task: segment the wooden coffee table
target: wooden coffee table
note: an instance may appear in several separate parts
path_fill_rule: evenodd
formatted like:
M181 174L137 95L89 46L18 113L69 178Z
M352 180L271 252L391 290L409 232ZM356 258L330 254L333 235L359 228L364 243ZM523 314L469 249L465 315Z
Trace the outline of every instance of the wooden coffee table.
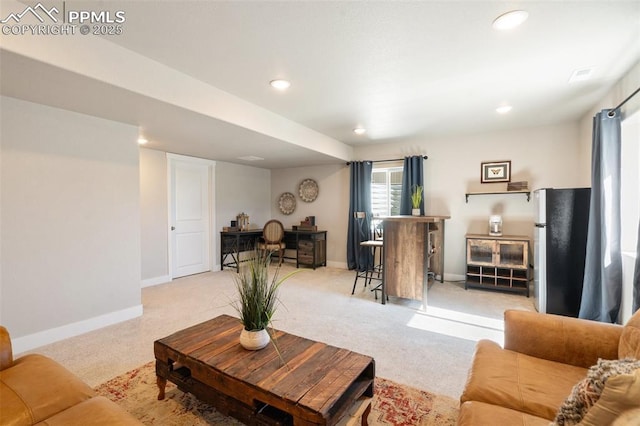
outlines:
M279 331L275 332L282 359L271 344L259 351L247 351L239 345L239 336L242 326L237 318L223 315L178 332L154 342L157 380L159 391L158 399L164 399L167 379L176 384L180 390L194 394L199 399L211 404L223 414L232 416L247 424L304 425L335 425L359 400L373 396L375 369L374 358ZM370 409L370 401L361 421L366 425L366 418Z

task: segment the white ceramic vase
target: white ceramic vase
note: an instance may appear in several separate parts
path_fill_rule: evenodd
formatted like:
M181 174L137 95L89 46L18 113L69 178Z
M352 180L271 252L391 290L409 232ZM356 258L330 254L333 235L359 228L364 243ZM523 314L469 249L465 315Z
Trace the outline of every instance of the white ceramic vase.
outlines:
M240 335L240 343L245 349L250 350L258 350L263 348L269 344L270 337L266 329L255 331L249 331L243 328Z
M418 216L422 215L419 213L421 213L420 208L413 208L412 211L412 216Z

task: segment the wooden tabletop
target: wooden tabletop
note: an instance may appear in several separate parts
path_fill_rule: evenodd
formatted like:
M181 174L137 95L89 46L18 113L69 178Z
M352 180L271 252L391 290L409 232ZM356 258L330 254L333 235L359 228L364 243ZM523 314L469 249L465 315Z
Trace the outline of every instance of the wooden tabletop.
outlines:
M471 239L477 239L500 240L523 240L530 241L530 238L528 236L520 235L508 235L494 236L487 234L466 234L464 238Z
M217 390L248 406L254 406L256 399L293 415L303 423L332 424L362 395L373 396L373 384L375 373L374 358L280 331L274 331L281 358L272 343L262 350L252 351L243 349L239 343L239 336L242 326L238 319L227 315L222 315L213 319L178 332L154 342L154 350L160 377L163 363L168 363L168 370L172 369L171 363L183 364L190 369L191 378Z

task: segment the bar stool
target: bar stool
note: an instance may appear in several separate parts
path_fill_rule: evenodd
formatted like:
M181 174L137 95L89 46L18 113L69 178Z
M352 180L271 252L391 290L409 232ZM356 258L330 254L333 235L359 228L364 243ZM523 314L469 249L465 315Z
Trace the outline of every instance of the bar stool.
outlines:
M383 276L383 263L384 257L383 248L384 248L382 240L370 240L361 243L361 246L368 247L372 250L373 260L373 267L368 271L368 282L364 285L369 285L370 291L374 292L375 299L377 300L377 292L382 291L382 287L384 283ZM370 286L373 279L379 281L375 287ZM376 256L379 248L379 260L376 264Z
M374 267L371 276L372 277L375 272L380 282L370 290L374 292L374 295L377 300L377 291L382 291L384 284L383 276L384 270L384 255L383 248L384 250L383 239L383 220L378 217L373 217L371 224L374 245L373 250ZM376 249L379 248L379 261L376 265ZM371 279L368 283L371 284ZM388 297L386 297L387 301Z
M370 291L374 292L374 296L377 301L377 291L383 292L382 291L384 284L384 270L383 262L384 258L383 247L383 240L368 240L360 243L361 249L368 249L372 251L373 261L373 265L369 268L367 268L363 271L357 271L352 290L352 295L354 294L358 278L363 278L365 287L369 286ZM379 281L374 288L371 284L373 280ZM378 248L379 250L379 262L376 264L376 258L378 254Z

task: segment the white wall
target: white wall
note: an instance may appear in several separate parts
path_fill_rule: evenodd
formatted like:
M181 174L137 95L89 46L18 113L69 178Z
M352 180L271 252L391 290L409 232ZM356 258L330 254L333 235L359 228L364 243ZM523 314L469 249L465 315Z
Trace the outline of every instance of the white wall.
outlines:
M512 160L512 181L527 180L531 188L550 187L570 187L582 185L577 168L578 156L578 124L572 124L525 129L496 133L426 141L413 141L384 145L370 145L356 149L357 159L377 160L399 158L409 154L425 154L430 157L425 162L426 213L450 215L451 219L446 222L445 243L445 279L463 279L465 264L465 233L487 233L488 216L495 213L503 216L505 234L533 236L533 204L522 194L473 196L465 203L465 192L472 191L505 190L506 184L480 184L480 161ZM328 260L331 266L346 267L346 245L349 187L349 173L346 165L276 170L272 172L272 202L274 206L274 216L281 218L286 225L296 224L307 215L314 214L320 228L328 230ZM315 178L320 184L320 195L314 203L303 203L297 196L297 186L303 178ZM282 192L293 192L297 198L297 210L290 216L280 215L275 206Z
M167 161L165 152L140 148L140 174L141 222L141 275L143 282L143 286L169 281L168 250L168 201L167 178Z
M216 171L216 202L217 230L221 231L223 226L230 226L231 220L236 220L236 216L243 212L249 216L251 228L261 228L271 217L270 202L271 170L222 162L217 162Z
M11 331L16 352L142 314L140 291L140 214L137 132L135 127L2 96L0 105L1 191L1 248L2 252L0 322Z
M315 216L318 229L327 231L327 265L346 269L346 239L348 223L349 193L349 169L344 163L338 165L292 168L275 170L272 171L272 180L270 204L272 217L279 220L288 228L298 224L308 216ZM298 192L299 183L308 178L313 179L318 183L319 190L317 199L310 203L305 202L300 199ZM292 192L296 198L296 209L291 215L284 215L279 209L278 202L281 195L286 192Z
M236 220L236 216L243 212L249 216L250 228L261 228L271 217L270 203L271 175L271 170L222 162L216 162L216 233L218 240L216 246L215 261L216 269L220 268L220 246L219 233L224 226L230 226L231 220Z
M168 214L167 161L165 152L148 149L140 149L141 200L142 258L142 271L143 285L154 285L171 280L168 274ZM252 228L261 228L271 217L270 199L271 181L271 174L270 170L216 161L215 170L215 196L214 205L216 222L212 234L216 239L212 262L213 270L220 270L220 243L219 236L223 226L230 226L230 221L236 219L237 214L244 212L249 215Z

